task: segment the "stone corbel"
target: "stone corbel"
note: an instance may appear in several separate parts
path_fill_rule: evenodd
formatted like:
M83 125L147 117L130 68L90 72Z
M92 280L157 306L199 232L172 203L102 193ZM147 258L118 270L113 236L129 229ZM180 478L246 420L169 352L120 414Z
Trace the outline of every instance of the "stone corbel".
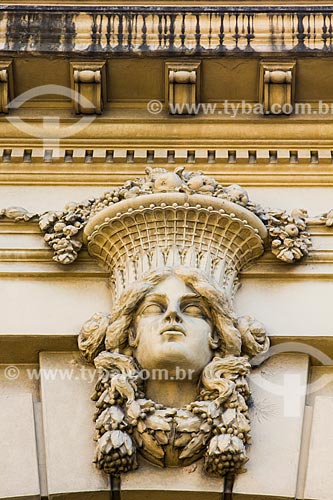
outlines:
M0 61L0 113L8 113L8 106L10 102L13 97L13 89L12 66L12 61Z
M199 100L200 90L200 62L190 62L186 63L166 63L166 95L168 99L169 114L196 114Z
M295 66L296 62L290 62L261 62L260 67L260 77L259 100L263 106L265 114L281 115L293 113L295 77Z
M79 63L71 62L71 72L72 88L76 94L73 100L74 107L76 114L101 114L103 107L103 101L106 95L106 90L105 86L106 82L105 69L105 62L99 62Z

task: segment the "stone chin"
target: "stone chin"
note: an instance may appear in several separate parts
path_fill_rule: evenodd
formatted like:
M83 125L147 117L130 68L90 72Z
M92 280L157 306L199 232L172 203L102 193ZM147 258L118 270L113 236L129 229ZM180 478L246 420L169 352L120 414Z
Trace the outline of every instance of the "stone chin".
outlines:
M204 360L197 356L180 340L169 340L164 342L155 350L154 354L150 353L148 355L140 350L134 354L142 369L145 369L150 371L158 369L165 369L169 371L171 375L175 373L178 368L189 371L191 377L195 376L199 376L204 368L210 361L212 358L211 352Z

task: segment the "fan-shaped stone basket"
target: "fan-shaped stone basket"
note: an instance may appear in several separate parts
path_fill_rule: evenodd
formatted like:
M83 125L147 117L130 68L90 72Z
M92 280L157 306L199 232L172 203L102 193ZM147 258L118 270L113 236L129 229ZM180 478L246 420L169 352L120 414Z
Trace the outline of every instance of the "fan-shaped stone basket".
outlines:
M110 271L115 287L116 298L132 282L139 279L147 271L162 267L187 266L203 270L230 294L238 273L247 264L260 256L264 250L264 243L267 237L267 231L261 220L250 211L236 204L219 198L197 194L193 195L172 192L143 195L120 202L103 210L91 218L85 228L84 238L89 254L97 259L105 269Z

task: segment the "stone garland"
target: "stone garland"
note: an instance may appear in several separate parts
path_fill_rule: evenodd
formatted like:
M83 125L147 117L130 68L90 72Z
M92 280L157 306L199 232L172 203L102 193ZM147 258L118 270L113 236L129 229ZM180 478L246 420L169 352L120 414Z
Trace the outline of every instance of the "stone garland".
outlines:
M82 247L81 234L90 217L107 207L126 199L150 193L172 191L210 195L231 201L244 207L256 214L263 222L268 229L272 253L280 260L289 263L294 263L309 254L311 242L306 225L309 221L324 223L328 228L333 225L333 210L311 220L304 209L295 209L289 215L286 211L265 208L249 200L247 193L243 188L235 184L225 187L218 183L214 179L199 172L184 172L184 167L179 167L172 173L160 168L153 169L149 167L146 171L146 176L132 181L128 181L122 186L111 189L98 198L91 198L78 203L71 202L66 205L63 211L52 211L41 214L31 213L20 207L12 207L0 210L0 219L8 219L17 222L39 221L39 225L45 240L54 252L53 260L62 264L71 264L76 260Z
M178 451L178 461L175 465L188 465L203 457L204 461L204 468L208 474L221 477L227 474L235 475L245 471L244 466L248 460L246 449L251 443L251 433L248 406L250 392L246 378L250 370L249 360L254 356L267 351L269 344L263 325L250 316L239 317L236 324L243 340L242 356L214 357L204 370L201 379L201 389L196 401L189 403L180 409L167 407L145 398L144 383L140 375L140 368L134 358L115 351L102 350L95 358L101 340L105 335L109 326L110 315L98 313L84 324L79 336L79 346L86 360L94 363L98 374L98 378L92 398L96 405L95 419L97 448L94 461L97 467L107 473L115 476L137 468L137 450L151 462L163 467L166 459L166 448L171 446Z
M79 203L72 202L66 205L62 212L46 212L39 217L39 224L46 242L54 251L54 261L63 264L70 264L75 261L82 246L81 233L89 218L105 208L123 200L151 193L176 191L185 193L209 195L227 200L243 206L257 215L268 228L272 251L278 259L288 263L293 263L308 255L311 243L306 227L306 212L299 210L295 210L290 214L282 210L266 209L250 201L246 191L241 187L235 184L224 187L213 178L200 172L185 172L183 167L177 167L173 173L164 169L147 167L146 176L138 179L125 182L123 186L112 188L97 199L91 198Z

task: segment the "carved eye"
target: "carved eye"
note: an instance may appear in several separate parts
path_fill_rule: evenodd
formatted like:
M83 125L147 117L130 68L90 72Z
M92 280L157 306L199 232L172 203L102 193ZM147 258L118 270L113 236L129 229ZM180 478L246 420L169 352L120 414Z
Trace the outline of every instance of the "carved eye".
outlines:
M151 303L153 304L149 304L143 308L142 313L143 314L148 314L146 315L153 314L159 314L163 312L164 310L162 305L157 303Z
M200 306L192 304L188 304L190 305L185 306L183 310L184 313L191 316L201 317L205 317L205 315L204 311Z

